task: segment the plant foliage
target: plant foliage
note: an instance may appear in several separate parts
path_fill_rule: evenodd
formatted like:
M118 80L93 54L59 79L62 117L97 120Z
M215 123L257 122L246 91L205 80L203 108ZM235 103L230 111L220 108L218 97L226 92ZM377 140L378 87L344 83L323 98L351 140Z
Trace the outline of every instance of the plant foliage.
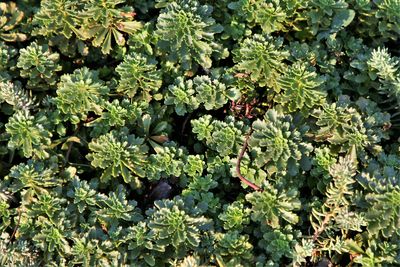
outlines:
M0 266L139 266L167 267L212 266L226 267L329 266L400 266L400 0L223 0L219 1L203 0L19 0L0 2Z

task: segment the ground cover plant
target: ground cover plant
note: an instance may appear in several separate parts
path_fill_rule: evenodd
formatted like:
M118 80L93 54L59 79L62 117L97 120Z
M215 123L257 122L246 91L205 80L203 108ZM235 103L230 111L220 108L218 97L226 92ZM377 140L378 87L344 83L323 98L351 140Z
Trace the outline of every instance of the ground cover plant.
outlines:
M213 266L226 267L249 266L400 266L400 0L394 0L102 0L21 0L0 2L0 266Z

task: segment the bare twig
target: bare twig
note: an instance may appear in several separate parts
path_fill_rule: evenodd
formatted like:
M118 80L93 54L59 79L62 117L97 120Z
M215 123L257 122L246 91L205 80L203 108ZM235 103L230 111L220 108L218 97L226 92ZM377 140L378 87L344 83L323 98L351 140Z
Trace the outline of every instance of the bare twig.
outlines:
M72 149L73 143L74 142L70 142L68 145L68 149L65 156L65 161L66 165L68 163L70 154Z
M65 163L66 165L69 161L69 157L72 150L73 142L70 142L68 145L68 149L65 156ZM78 132L81 127L81 122L77 127L72 136L76 136Z
M254 184L244 177L243 176L241 173L240 168L241 161L247 148L248 144L248 140L252 132L252 129L249 134L247 136L244 142L243 146L237 159L236 167L236 171L240 180L247 185L253 189L257 191L261 191L261 188Z
M9 244L16 234L16 232L20 224L21 218L21 213L22 213L19 207L18 209L18 221L15 227L14 228L13 232L9 240L8 244Z
M313 240L314 242L317 241L317 240L321 233L325 230L326 226L329 222L331 218L333 215L334 214L330 213L326 215L322 223L321 222L321 226L317 229L315 231L313 236Z
M188 122L190 118L192 113L189 113L186 117L182 125L181 131L180 135L181 133L181 138L183 138L185 129Z

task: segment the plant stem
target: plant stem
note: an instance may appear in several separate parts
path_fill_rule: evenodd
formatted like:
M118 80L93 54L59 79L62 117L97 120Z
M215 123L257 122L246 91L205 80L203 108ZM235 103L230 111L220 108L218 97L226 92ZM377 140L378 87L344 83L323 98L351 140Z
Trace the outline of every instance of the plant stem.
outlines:
M257 191L262 191L261 188L254 184L244 177L243 176L240 171L240 167L241 161L243 157L245 152L248 145L248 140L252 132L252 129L247 136L245 140L242 148L238 157L236 165L236 171L240 180L244 183L249 186L253 189Z
M21 218L21 213L22 213L19 207L18 210L18 221L15 227L14 228L12 235L11 235L8 243L8 245L15 236L17 230L20 224Z

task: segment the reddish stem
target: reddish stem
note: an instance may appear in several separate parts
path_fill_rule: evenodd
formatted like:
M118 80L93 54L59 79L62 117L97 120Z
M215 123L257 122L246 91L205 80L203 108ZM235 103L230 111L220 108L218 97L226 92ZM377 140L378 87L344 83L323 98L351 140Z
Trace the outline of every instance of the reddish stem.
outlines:
M261 188L254 184L244 177L243 176L240 171L240 167L241 161L247 148L248 144L248 140L252 132L253 131L250 131L245 140L242 148L237 160L236 169L236 171L240 180L247 185L253 189L257 191L261 191Z

